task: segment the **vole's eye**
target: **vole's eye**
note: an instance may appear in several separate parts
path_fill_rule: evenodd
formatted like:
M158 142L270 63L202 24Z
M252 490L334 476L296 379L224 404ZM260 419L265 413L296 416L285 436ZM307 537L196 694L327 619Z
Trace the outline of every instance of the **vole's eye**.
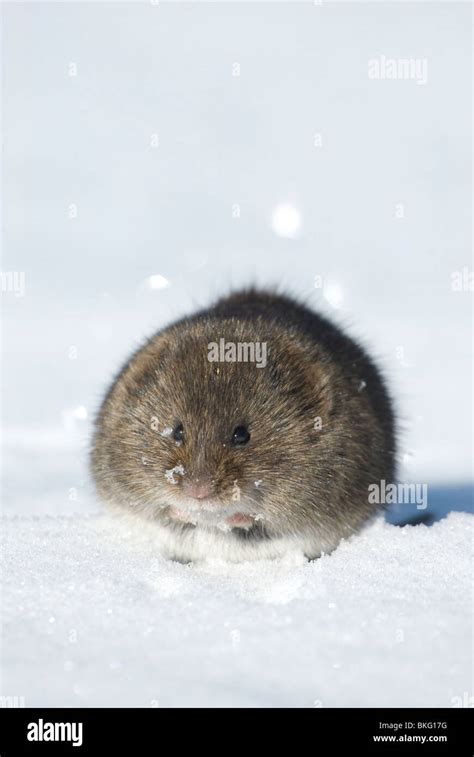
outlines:
M250 439L250 434L246 427L242 426L239 426L234 429L232 436L232 444L236 446L241 446L247 444Z
M173 430L172 434L172 438L176 441L178 442L182 442L183 441L184 433L183 425L180 423L178 423Z

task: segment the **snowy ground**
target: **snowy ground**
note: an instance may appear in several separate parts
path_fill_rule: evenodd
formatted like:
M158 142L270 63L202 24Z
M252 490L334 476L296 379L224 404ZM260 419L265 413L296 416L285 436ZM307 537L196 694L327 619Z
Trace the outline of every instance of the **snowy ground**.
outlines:
M3 691L26 697L26 705L37 706L324 706L452 706L471 690L471 671L466 663L471 641L470 567L471 515L455 513L433 526L396 527L379 520L331 555L309 564L292 557L285 562L231 566L215 563L192 567L165 561L158 557L148 534L128 532L102 516L8 518L3 524L3 558L5 563Z
M2 696L23 696L29 705L253 704L258 705L449 705L472 694L470 633L472 628L470 512L472 508L472 294L465 276L461 288L452 288L453 276L472 269L471 8L468 3L166 3L3 3L3 205L2 270L25 273L24 292L2 290L2 503L3 573ZM402 482L428 484L428 510L403 505L336 552L312 564L185 567L160 560L148 538L113 532L92 492L86 461L91 421L106 386L130 351L158 328L238 284L275 284L301 297L363 341L384 372L399 415L399 471ZM367 61L380 56L427 60L427 82L370 80ZM288 203L300 219L290 234L275 223L275 208ZM395 526L423 521L435 525Z

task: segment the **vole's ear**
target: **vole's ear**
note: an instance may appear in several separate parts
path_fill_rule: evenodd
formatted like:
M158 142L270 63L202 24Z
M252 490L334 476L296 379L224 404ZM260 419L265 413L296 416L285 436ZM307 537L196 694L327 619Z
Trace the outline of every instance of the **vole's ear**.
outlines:
M328 423L334 404L333 391L333 367L324 355L319 355L314 351L314 346L301 343L296 339L286 344L278 362L283 368L278 368L278 384L294 399L298 399L300 410L309 417L319 418L322 426Z
M148 384L153 380L157 383L162 372L161 367L170 349L170 340L168 334L158 334L137 350L122 368L113 387L114 397L116 401L124 400L133 395L140 395ZM117 381L118 377L122 381Z
M306 381L306 388L304 392L308 402L309 410L314 413L314 419L321 419L317 421L323 429L328 424L334 404L332 367L325 362L323 358L316 358L313 359L309 358L304 364L304 373Z
M168 334L158 334L135 352L123 366L105 397L98 415L98 423L102 424L102 430L114 431L123 429L124 419L133 412L138 400L143 415L148 414L152 418L155 412L153 403L148 407L148 386L155 385L158 389L164 373L162 366L170 351L170 339Z

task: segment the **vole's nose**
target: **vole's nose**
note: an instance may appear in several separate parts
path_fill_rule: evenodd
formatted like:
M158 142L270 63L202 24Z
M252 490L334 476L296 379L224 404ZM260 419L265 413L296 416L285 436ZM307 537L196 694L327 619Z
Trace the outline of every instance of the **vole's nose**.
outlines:
M212 482L210 478L206 477L193 478L195 479L185 480L183 483L183 487L186 494L190 497L200 500L210 497L212 492Z

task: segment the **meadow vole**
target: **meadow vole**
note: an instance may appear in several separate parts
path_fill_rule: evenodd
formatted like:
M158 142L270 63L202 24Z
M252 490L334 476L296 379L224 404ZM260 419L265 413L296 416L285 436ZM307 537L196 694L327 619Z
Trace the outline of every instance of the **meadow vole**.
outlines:
M92 452L92 469L98 492L110 507L147 518L165 555L185 562L214 556L234 561L279 556L296 547L310 559L333 549L341 539L354 533L377 508L369 502L368 489L371 484L394 479L394 421L391 403L380 375L361 347L325 319L289 298L265 291L245 290L223 299L214 306L159 331L128 360L109 389L97 417Z

